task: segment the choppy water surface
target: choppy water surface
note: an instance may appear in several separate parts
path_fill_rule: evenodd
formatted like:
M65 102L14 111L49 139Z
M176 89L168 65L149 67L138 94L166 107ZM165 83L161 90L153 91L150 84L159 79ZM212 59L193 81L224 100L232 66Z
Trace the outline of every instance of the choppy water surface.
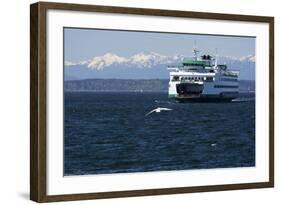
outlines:
M65 96L64 131L64 175L77 175L159 171L216 168L241 167L255 166L255 101L253 95L245 95L231 103L177 103L167 98L167 93L136 93L84 92L66 92ZM153 113L145 117L146 113L158 107L163 107L173 109L169 111L163 111L159 113Z

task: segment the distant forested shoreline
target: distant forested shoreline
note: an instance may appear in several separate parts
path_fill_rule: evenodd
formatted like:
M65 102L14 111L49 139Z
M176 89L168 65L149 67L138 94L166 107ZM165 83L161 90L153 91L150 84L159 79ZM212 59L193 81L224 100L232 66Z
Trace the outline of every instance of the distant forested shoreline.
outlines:
M82 80L69 80L64 82L64 91L69 92L79 92L88 91L95 92L104 91L108 91L115 92L113 91L134 92L168 92L168 87L169 79L84 79ZM255 81L247 80L239 80L239 88L240 92L255 92Z

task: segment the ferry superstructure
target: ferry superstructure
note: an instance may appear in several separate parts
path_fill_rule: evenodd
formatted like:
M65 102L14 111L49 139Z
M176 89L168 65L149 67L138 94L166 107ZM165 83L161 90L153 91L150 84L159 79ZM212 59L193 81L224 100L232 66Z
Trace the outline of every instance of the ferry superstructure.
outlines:
M193 48L194 57L189 59L183 59L180 65L172 66L167 66L170 73L169 88L169 98L173 98L181 102L225 102L230 101L238 97L239 91L239 85L238 81L239 71L233 70L228 70L226 64L217 64L217 54L215 57L208 55L197 56L199 51Z

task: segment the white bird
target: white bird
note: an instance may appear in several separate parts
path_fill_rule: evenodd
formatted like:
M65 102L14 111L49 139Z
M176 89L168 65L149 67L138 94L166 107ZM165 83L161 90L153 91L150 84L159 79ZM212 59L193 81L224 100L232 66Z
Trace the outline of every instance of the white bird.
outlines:
M161 108L159 107L157 108L153 110L152 110L145 115L146 116L150 115L151 113L156 112L158 113L162 111L170 111L173 109L167 108Z

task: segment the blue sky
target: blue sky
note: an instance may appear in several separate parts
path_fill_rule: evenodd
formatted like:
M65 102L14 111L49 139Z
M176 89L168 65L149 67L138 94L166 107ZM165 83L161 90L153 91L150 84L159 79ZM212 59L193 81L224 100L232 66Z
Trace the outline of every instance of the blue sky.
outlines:
M83 60L87 60L97 56L103 55L109 52L114 53L121 56L128 57L141 52L156 52L165 55L169 55L182 54L186 56L192 56L192 50L195 41L198 48L201 52L201 54L215 54L216 47L218 50L218 54L222 56L242 57L248 55L255 55L255 37L249 37L220 36L204 35L181 34L167 33L137 32L129 31L122 31L102 30L90 29L64 28L64 34L65 60L75 62Z

